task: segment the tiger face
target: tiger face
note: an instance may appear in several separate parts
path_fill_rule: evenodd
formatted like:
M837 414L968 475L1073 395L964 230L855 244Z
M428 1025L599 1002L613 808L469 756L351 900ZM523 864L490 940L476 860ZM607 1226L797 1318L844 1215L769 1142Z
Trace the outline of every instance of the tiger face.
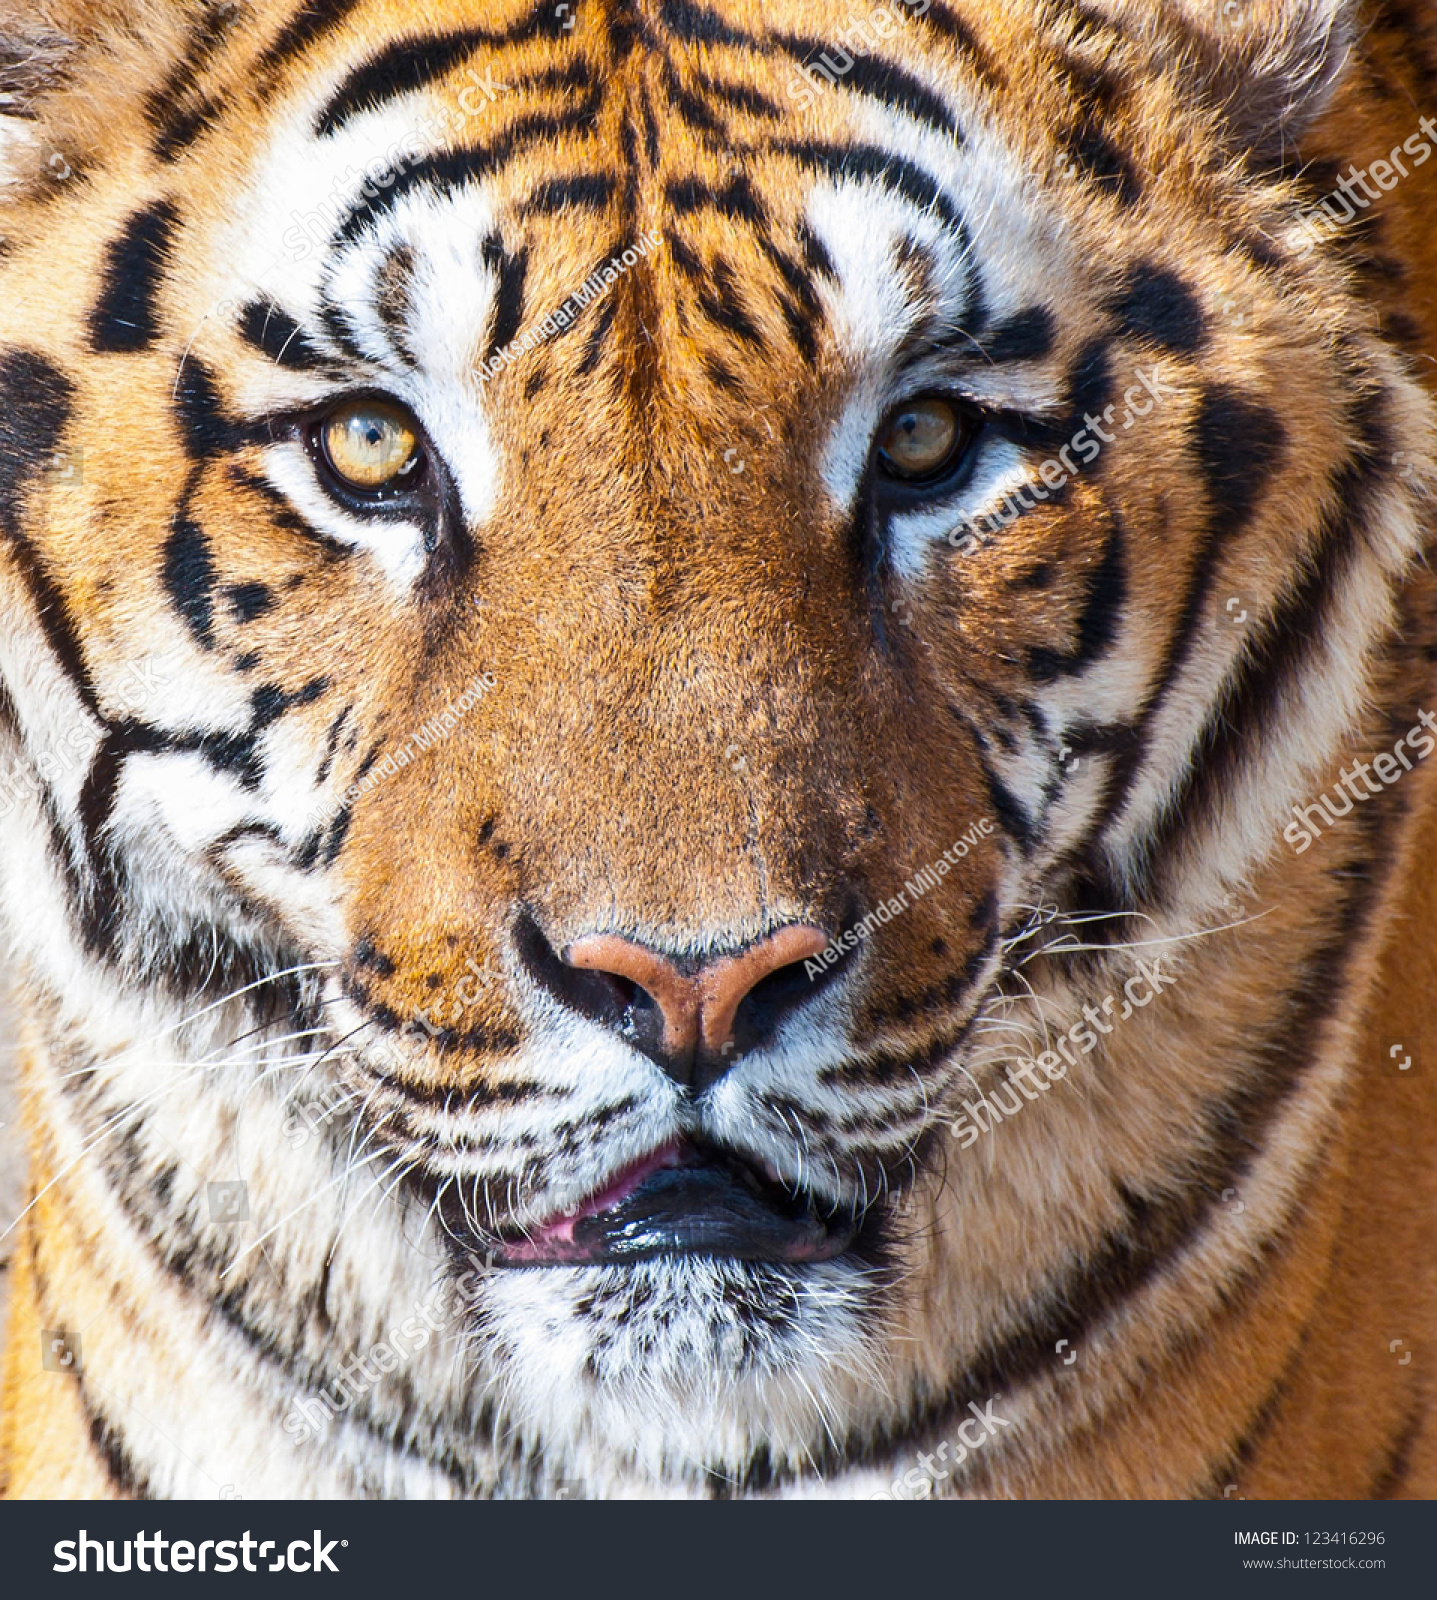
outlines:
M753 15L730 3L392 4L160 6L157 38L78 23L23 146L4 268L6 710L18 748L57 756L6 824L4 879L37 918L20 939L47 1050L73 1074L39 1098L52 1168L120 1117L127 1151L94 1174L155 1269L255 1346L224 1382L263 1395L268 1428L434 1280L464 1284L448 1335L333 1422L332 1483L431 1493L553 1481L764 1484L901 1457L952 1409L1008 1396L994 1461L1043 1460L1068 1310L1099 1340L1129 1318L1163 1255L1198 1236L1236 1154L1215 1130L1281 1109L1240 1097L1250 1062L1186 1038L1215 962L1235 959L1227 897L1259 881L1314 762L1361 711L1420 535L1417 490L1390 469L1395 448L1426 458L1431 411L1330 248L1305 250L1284 152L1339 94L1349 7L1253 0L1236 30L1184 6L886 3L861 13L795 0ZM997 1082L1022 1088L1008 1125L971 1152L953 1136L960 1103ZM215 1231L203 1193L220 1172L245 1182L252 1233ZM1291 690L1302 623L1322 612L1329 644L1310 645L1321 699ZM148 1492L182 1493L188 1468L156 1447L138 1467ZM1272 940L1296 960L1309 919L1290 899L1273 912ZM1152 1010L1104 1010L1142 958ZM1271 997L1234 997L1235 1031ZM262 1479L290 1493L292 1451ZM1303 1115L1338 1095L1329 1072Z

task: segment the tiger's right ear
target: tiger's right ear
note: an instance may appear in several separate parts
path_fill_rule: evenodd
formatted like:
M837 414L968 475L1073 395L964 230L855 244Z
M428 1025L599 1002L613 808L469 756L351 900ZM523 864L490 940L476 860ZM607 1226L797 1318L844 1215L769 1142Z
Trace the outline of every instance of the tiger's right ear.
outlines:
M1277 166L1325 109L1348 65L1359 29L1360 0L1160 0L1146 9L1157 18L1152 26L1169 32L1183 74L1200 80L1228 126L1233 153L1244 154L1258 166Z
M77 47L70 37L43 25L12 25L10 6L0 9L0 196L8 186L23 180L44 157L39 130L40 102L62 85Z

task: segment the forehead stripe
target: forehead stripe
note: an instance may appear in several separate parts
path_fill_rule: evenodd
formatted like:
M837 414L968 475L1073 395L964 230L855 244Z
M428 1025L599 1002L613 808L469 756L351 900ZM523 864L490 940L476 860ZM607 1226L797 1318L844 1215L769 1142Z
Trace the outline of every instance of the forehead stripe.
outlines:
M287 25L259 58L262 93L272 88L288 64L326 34L338 28L363 0L306 0L298 16Z
M372 199L366 197L354 206L336 233L338 243L350 243L392 210L413 191L426 188L443 193L498 174L514 158L540 143L556 140L569 133L591 134L593 119L601 106L602 92L597 85L583 101L561 112L536 112L517 118L491 145L462 147L419 158L396 175L391 183Z
M822 80L827 77L824 64L839 56L849 64L829 69L837 74L837 88L863 95L900 112L961 143L963 138L951 108L935 93L895 63L878 56L856 56L818 40L792 36L777 36L773 42L796 61L800 69Z
M446 34L433 34L396 41L349 74L320 114L315 129L320 136L332 135L354 116L378 109L397 97L426 88L482 48L498 49L544 37L564 37L564 14L548 0L541 0L532 12L505 31L470 28ZM568 80L551 73L549 86L565 86Z

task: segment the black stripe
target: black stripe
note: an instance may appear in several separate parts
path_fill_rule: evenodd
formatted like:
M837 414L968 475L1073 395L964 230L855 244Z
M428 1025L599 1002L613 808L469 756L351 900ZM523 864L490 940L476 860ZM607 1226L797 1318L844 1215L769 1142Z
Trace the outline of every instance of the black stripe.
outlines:
M500 172L514 157L536 144L559 140L564 134L587 131L602 104L602 87L596 84L582 102L559 112L537 112L518 117L489 145L461 148L422 157L397 174L392 183L377 196L360 200L337 230L336 240L351 243L413 191L424 187L446 193Z
M707 209L712 209L729 218L761 225L767 220L766 210L745 175L737 174L720 190L699 179L687 178L670 182L666 188L666 201L678 215L688 215Z
M326 298L319 311L319 319L330 337L344 355L357 364L369 365L371 358L358 342L358 335L351 321L350 307L328 299L329 289L325 289Z
M208 367L195 356L191 355L185 359L174 383L174 403L187 454L194 461L202 461L264 438L264 432L242 426L227 416L219 396L214 376Z
M256 473L232 461L226 465L226 474L232 483L255 494L265 501L271 525L305 538L332 557L351 557L355 550L311 524L298 514L284 493Z
M724 122L704 101L687 88L669 63L664 61L664 82L667 99L677 113L680 121L689 129L703 137L708 136L707 142L724 141L728 138Z
M1193 428L1192 445L1207 483L1207 520L1188 579L1183 604L1156 684L1139 715L1137 737L1114 763L1089 838L1098 838L1121 810L1143 765L1155 718L1169 697L1194 650L1224 553L1243 531L1273 472L1279 467L1286 450L1286 432L1276 413L1268 406L1226 386L1212 384L1204 389Z
M322 137L330 136L356 115L378 109L401 95L423 89L444 76L480 47L501 37L482 29L470 29L452 34L433 34L393 42L371 60L348 75L318 116L315 132Z
M120 1490L121 1495L141 1500L152 1498L150 1486L124 1449L122 1433L97 1410L85 1390L83 1369L68 1375L79 1391L78 1396L92 1444L104 1467L111 1483ZM29 1269L37 1301L48 1317L50 1299L48 1278L39 1259L39 1239L36 1229L29 1231ZM65 1381L66 1375L60 1374L60 1381Z
M82 899L83 908L79 923L81 938L88 953L97 958L112 956L123 915L123 893L107 833L126 757L138 747L124 726L107 728L78 797L77 818L85 848L89 877Z
M228 36L239 15L238 6L223 4L209 8L178 63L173 67L160 87L144 99L145 115L155 129L154 153L164 162L174 161L221 113L222 107L196 90L196 79Z
M978 749L978 759L989 801L1001 827L1025 855L1031 854L1037 841L1034 823L1021 803L993 768L983 752L988 744L982 733L963 711L951 706L950 710L966 726Z
M240 624L245 624L264 614L273 608L277 602L273 591L262 582L249 582L228 587L225 591L225 597L229 601L235 621Z
M1042 359L1051 353L1054 345L1056 326L1052 312L1046 306L1034 305L1012 315L996 326L980 348L984 360L993 364Z
M111 1191L158 1264L190 1295L203 1302L234 1331L266 1366L276 1368L287 1390L312 1393L334 1387L337 1373L313 1365L293 1343L282 1344L278 1333L256 1319L257 1301L246 1283L226 1290L217 1276L221 1262L202 1247L189 1216L173 1210L157 1218L152 1208L141 1203L140 1193L152 1198L154 1190L133 1180L142 1177L150 1164L137 1146L132 1128L122 1142L120 1170L107 1170ZM389 1426L372 1415L357 1398L345 1417L407 1461L419 1462L450 1477L461 1494L473 1492L474 1486L466 1482L464 1464L432 1437L419 1448L402 1425ZM493 1407L480 1405L465 1444L494 1440ZM392 1396L404 1415L414 1415L419 1399L402 1383ZM198 953L201 968L208 971L214 964L207 930ZM293 1025L301 1026L312 1019L300 1014ZM306 1311L310 1310L310 1296L300 1296ZM273 968L257 964L261 976ZM315 1312L322 1333L329 1331Z
M62 371L43 355L25 348L11 348L0 353L0 532L12 540L20 540L26 499L38 476L53 464L59 441L70 419L75 387Z
M1283 1368L1248 1419L1240 1435L1224 1447L1217 1465L1210 1469L1194 1490L1192 1499L1225 1498L1225 1490L1251 1466L1289 1397L1310 1340L1311 1329L1309 1325L1304 1327ZM1257 1268L1259 1284L1266 1278L1266 1246ZM1255 1273L1250 1269L1244 1278L1250 1282Z
M1075 168L1090 182L1111 193L1119 205L1125 208L1134 205L1142 195L1142 184L1128 157L1111 141L1094 120L1087 120L1060 136L1060 145L1068 154Z
M803 69L825 78L835 78L838 88L851 90L901 112L960 144L963 137L952 111L938 95L898 65L878 56L855 56L837 46L794 35L774 35L771 43L792 56Z
M287 25L260 57L258 64L264 89L271 86L291 60L304 53L327 33L337 29L362 0L307 0L300 13Z
M908 160L875 146L862 144L833 144L816 141L775 141L773 148L809 168L841 181L876 180L923 211L935 213L966 242L967 234L961 217L935 178Z
M979 42L967 23L956 15L950 7L939 0L934 0L926 12L914 19L933 30L956 46L963 58L965 66L982 82L989 87L998 87L1006 82L1006 77L997 62Z
M695 281L706 282L708 275L703 263L677 234L671 232L666 236L674 263L684 275Z
M617 301L611 294L602 307L594 328L588 338L584 355L575 370L577 375L583 376L593 371L598 364L603 348L617 312Z
M771 240L765 231L757 235L760 248L778 271L788 292L780 292L778 298L780 309L793 340L804 360L811 365L818 359L818 329L823 320L822 304L814 288L809 271L793 260Z
M697 297L699 306L714 325L758 349L766 347L763 335L746 308L733 271L724 260L720 259L714 262L711 288L701 289Z
M594 173L547 180L531 191L518 208L521 214L548 215L570 207L596 211L604 209L612 202L616 185L612 176Z
M282 367L295 370L316 370L328 364L325 355L312 344L299 326L285 310L273 301L254 301L247 304L241 313L240 332L245 341Z
M505 251L498 236L492 234L483 241L481 252L483 263L498 275L493 324L485 360L486 366L491 365L501 351L512 342L522 325L524 310L524 290L527 271L527 250L523 249L512 255Z
M1367 553L1364 537L1372 492L1379 486L1388 456L1385 427L1381 425L1361 457L1344 470L1337 487L1338 511L1319 536L1319 548L1292 593L1262 622L1192 746L1193 758L1162 819L1144 842L1144 875L1173 860L1183 837L1191 837L1199 820L1214 821L1253 753L1273 747L1292 700L1292 689L1324 656L1331 633L1326 617L1341 597L1345 578ZM1363 419L1354 416L1352 424L1362 437Z
M74 391L68 377L42 356L26 349L11 349L0 356L0 532L8 540L35 615L57 663L92 716L103 722L77 629L64 597L22 528L27 499L41 470L52 460L70 414Z
M751 116L773 121L781 120L783 114L778 105L758 91L741 83L723 82L696 68L690 68L691 77L704 93L728 106Z
M561 34L563 19L549 0L543 0L529 16L502 33L475 27L451 33L418 36L393 42L367 63L351 72L318 116L315 131L321 136L331 135L357 114L378 109L401 95L424 89L449 73L482 47L499 48L545 35ZM538 87L563 88L590 88L592 80L587 63L577 62L565 68L551 68L510 81L494 77L512 91Z
M134 353L147 349L160 337L157 298L169 258L173 235L179 217L172 203L163 200L130 216L119 238L112 240L106 248L100 297L89 318L92 348L99 352Z
M1183 1170L1155 1201L1120 1188L1125 1218L1069 1277L1053 1285L1023 1327L984 1354L949 1391L955 1407L971 1396L984 1397L1034 1377L1049 1365L1055 1340L1066 1337L1075 1344L1089 1340L1093 1326L1141 1289L1172 1257L1193 1244L1210 1221L1215 1195L1239 1186L1255 1154L1265 1151L1270 1123L1302 1081L1320 1043L1320 1035L1343 1000L1345 971L1353 960L1387 881L1396 847L1393 827L1385 827L1380 798L1361 818L1371 852L1366 872L1342 874L1337 913L1324 918L1326 937L1301 964L1265 1035L1251 1051L1251 1061L1263 1066L1209 1107Z
M185 620L197 641L206 649L213 649L212 614L217 576L207 538L200 526L187 515L181 514L176 519L163 551L162 582L173 603Z
M1121 520L1114 513L1101 559L1086 576L1084 605L1077 622L1077 638L1072 652L1064 653L1044 647L1035 647L1028 652L1028 671L1036 682L1050 683L1060 676L1080 674L1116 642L1128 595L1127 569Z
M1173 272L1149 262L1129 270L1109 307L1119 316L1122 331L1126 336L1139 338L1179 354L1190 355L1197 353L1207 341L1206 321L1193 289Z
M662 25L685 43L718 44L732 47L762 50L763 43L751 35L731 26L709 11L687 0L665 0L659 13Z

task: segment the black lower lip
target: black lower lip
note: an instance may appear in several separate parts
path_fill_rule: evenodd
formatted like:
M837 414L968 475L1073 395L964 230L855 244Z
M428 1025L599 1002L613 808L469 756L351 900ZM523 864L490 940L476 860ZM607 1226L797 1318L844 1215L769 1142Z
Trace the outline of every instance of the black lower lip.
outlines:
M636 1190L610 1209L575 1222L571 1240L547 1242L539 1248L518 1239L494 1254L495 1265L518 1266L632 1264L664 1256L703 1256L754 1262L800 1264L829 1260L847 1251L857 1234L857 1220L851 1215L834 1217L820 1214L806 1197L795 1198L734 1158L694 1152L681 1165L652 1172Z

